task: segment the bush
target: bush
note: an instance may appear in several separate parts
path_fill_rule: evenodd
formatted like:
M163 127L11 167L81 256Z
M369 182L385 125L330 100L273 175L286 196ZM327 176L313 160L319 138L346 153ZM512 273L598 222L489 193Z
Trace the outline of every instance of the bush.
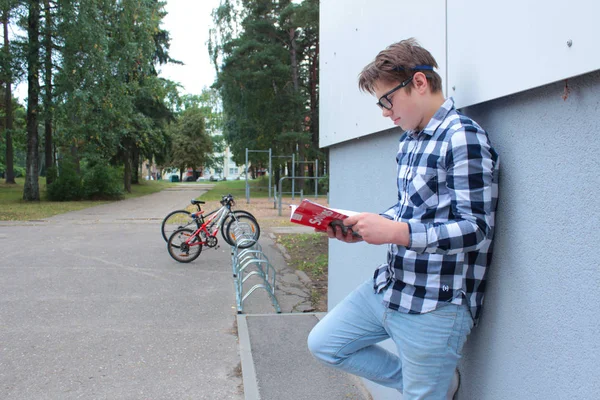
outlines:
M25 168L23 167L17 166L13 166L14 178L20 177L24 177L25 175ZM6 168L5 164L0 163L0 177L5 178Z
M58 172L54 166L48 170L48 174L52 174L52 176L56 177L55 181L47 187L47 196L50 201L65 201L80 200L82 196L82 184L81 179L77 172L74 164L69 161L64 160L59 163Z
M122 184L122 175L120 170L103 163L98 163L86 168L83 178L83 194L84 198L93 200L106 199L119 199L123 197Z
M318 184L319 192L325 194L329 192L329 176L327 175L325 175L318 179Z
M15 177L25 177L26 171L25 167L14 166L14 173Z

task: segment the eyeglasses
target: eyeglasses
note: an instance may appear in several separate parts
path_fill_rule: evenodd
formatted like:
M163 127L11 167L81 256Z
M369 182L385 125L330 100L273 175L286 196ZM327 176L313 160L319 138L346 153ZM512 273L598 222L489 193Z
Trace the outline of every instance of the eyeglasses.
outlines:
M391 110L393 106L393 105L389 97L391 95L398 90L408 85L412 80L414 76L414 75L409 78L392 89L379 98L379 101L376 103L378 106L387 110Z

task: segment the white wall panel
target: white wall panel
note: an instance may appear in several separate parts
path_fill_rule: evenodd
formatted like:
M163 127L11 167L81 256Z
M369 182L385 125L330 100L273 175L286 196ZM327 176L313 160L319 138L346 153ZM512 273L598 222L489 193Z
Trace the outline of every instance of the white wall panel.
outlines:
M499 1L463 0L448 0L448 93L455 99L457 107L465 107L592 71L600 68L600 51L598 51L600 3L596 0L549 1L545 0L503 0ZM572 43L569 48L568 41Z
M393 43L413 36L434 55L440 68L437 72L445 79L446 64L445 39L446 29L445 0L432 0L425 2L366 0L358 0L350 2L346 0L322 0L320 4L320 146L325 147L393 127L391 120L382 118L380 109L376 106L374 97L358 91L358 75L365 65L372 61L379 51Z

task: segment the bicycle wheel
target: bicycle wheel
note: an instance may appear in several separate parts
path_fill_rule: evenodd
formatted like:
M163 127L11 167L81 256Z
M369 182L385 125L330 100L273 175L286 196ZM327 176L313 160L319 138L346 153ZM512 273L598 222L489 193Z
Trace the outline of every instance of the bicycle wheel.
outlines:
M249 217L255 220L256 222L256 217L253 216L250 212L242 210L233 210L235 211L231 211L223 221L220 228L223 239L230 245L234 245L236 243L231 242L226 233L226 229L229 224L232 220L233 219L233 215L237 216L241 216L244 215Z
M202 245L199 241L198 237L196 236L192 239L191 243L185 243L193 234L195 230L183 228L175 231L170 237L167 245L168 251L172 258L181 263L188 263L198 258L202 250Z
M165 241L168 241L171 235L177 230L183 228L188 228L196 230L200 225L199 221L191 217L191 213L185 210L177 210L170 213L164 218L162 222L161 229L162 235Z
M260 227L257 220L246 215L241 215L239 216L234 216L227 226L226 231L226 241L232 245L236 245L238 239L241 241L237 248L247 248L252 246L260 238ZM243 238L251 239L249 240L243 240Z

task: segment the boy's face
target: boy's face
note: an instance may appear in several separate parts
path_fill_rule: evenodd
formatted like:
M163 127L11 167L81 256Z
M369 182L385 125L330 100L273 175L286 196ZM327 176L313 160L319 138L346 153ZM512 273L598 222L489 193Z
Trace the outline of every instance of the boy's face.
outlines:
M417 129L422 119L422 115L414 88L409 95L405 86L401 88L386 96L390 101L392 105L391 111L382 107L382 116L391 119L395 125L399 126L404 130L412 130ZM390 83L382 81L379 81L374 84L374 90L376 98L379 99L393 89L399 85L399 81Z

